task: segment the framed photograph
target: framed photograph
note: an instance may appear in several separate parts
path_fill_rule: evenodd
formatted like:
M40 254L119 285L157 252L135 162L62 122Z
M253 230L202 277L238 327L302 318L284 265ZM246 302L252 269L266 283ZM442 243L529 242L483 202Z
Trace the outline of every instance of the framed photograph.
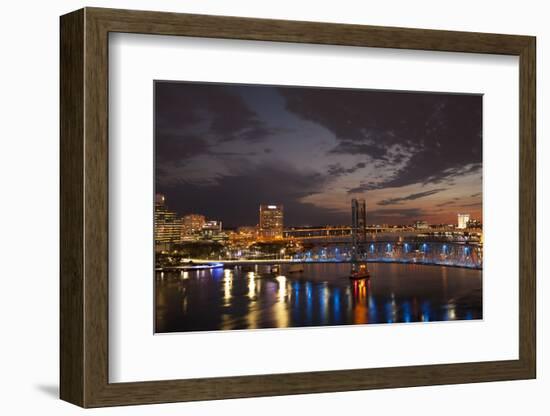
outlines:
M536 377L535 288L535 37L90 8L61 16L61 399L85 407L92 407L523 379Z

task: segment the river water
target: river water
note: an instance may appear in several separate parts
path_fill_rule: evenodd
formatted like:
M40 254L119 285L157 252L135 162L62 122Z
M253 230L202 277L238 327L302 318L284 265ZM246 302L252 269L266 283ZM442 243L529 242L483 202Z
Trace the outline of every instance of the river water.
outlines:
M288 265L282 265L278 271L273 271L272 266L260 265L239 266L235 268L155 273L155 333L174 332L343 325L482 319L482 271L464 268L392 263L369 263L371 278L364 280L353 281L349 279L350 265L345 263L305 263L303 273L290 272Z

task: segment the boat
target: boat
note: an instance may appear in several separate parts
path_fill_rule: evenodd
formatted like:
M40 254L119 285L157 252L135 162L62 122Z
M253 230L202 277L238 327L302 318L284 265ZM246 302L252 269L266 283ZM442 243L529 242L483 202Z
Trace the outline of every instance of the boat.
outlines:
M352 270L350 274L350 279L354 280L358 280L370 278L370 273L368 270L367 265L366 263L362 263L360 264L353 264L352 266Z
M291 273L302 273L304 272L304 268L302 264L293 264L289 266L288 272Z

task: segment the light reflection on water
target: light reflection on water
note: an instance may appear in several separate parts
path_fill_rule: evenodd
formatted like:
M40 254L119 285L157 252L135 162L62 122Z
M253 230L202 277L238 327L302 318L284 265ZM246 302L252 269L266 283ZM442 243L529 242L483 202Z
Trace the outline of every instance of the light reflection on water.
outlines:
M290 273L286 264L275 270L265 265L250 265L231 268L194 271L156 273L156 332L169 332L314 326L478 319L482 319L481 270L432 266L397 264L369 264L371 279L353 281L349 279L350 265L344 263L304 264L304 273Z

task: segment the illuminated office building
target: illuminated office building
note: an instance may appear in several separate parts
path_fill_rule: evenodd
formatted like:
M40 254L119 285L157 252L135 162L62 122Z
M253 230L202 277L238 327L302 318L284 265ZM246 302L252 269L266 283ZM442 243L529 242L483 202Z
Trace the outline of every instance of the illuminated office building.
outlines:
M202 236L204 239L213 240L222 239L226 236L222 232L222 221L216 221L210 220L212 221L206 221L203 225L201 231Z
M259 210L259 229L260 237L267 240L274 239L279 239L283 238L283 221L284 213L282 205L265 205L261 204Z
M206 222L205 216L198 214L188 214L183 217L182 226L182 239L186 238L184 237L194 236L201 233L202 229Z
M458 217L458 221L457 228L460 229L466 229L468 224L468 222L470 219L470 215L468 214L460 214L460 213L456 216Z
M155 243L158 244L179 242L182 228L182 221L175 212L166 208L164 195L158 194L155 197L154 226Z
M252 240L256 238L258 233L257 227L247 226L242 226L237 229L238 237Z

